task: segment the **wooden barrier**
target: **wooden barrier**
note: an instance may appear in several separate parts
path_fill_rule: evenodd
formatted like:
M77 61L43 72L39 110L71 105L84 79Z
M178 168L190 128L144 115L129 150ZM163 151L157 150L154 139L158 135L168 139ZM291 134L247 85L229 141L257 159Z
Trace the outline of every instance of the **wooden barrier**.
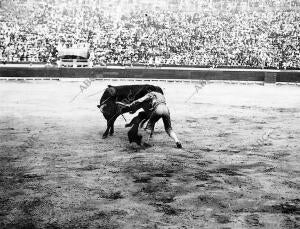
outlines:
M0 77L8 78L12 77L17 78L122 78L126 79L130 78L145 79L163 79L184 80L182 79L191 80L223 80L246 81L257 81L269 83L284 82L289 82L300 83L300 71L294 70L270 70L248 69L219 69L197 68L164 67L160 68L148 67L119 67L115 66L105 67L81 68L61 68L49 66L41 67L28 66L28 67L21 66L21 67L9 65L11 66L2 65L0 68Z

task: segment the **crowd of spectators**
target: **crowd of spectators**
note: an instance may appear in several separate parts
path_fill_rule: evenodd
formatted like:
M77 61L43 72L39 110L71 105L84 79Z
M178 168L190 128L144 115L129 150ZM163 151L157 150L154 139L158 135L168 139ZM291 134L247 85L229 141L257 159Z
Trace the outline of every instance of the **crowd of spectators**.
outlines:
M234 67L271 68L283 69L288 68L300 68L300 12L296 9L261 9L223 10L211 8L197 13L179 11L153 10L139 10L116 17L110 15L99 8L79 5L70 7L66 4L57 6L50 3L37 1L36 4L17 5L8 9L2 6L0 20L0 62L48 62L55 63L60 49L84 44L89 46L90 54L90 59L94 64L107 65L113 64L130 65L140 64L147 65L176 65L209 66L213 67L222 66Z

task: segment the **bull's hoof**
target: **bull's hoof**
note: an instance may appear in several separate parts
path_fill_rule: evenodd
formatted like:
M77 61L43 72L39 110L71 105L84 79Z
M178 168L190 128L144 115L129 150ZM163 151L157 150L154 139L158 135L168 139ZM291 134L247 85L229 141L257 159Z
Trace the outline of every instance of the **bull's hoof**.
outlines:
M114 133L111 133L108 135L113 136Z
M177 149L178 148L182 148L182 144L180 142L176 142Z
M106 134L102 136L102 139L106 139L107 138L107 134Z

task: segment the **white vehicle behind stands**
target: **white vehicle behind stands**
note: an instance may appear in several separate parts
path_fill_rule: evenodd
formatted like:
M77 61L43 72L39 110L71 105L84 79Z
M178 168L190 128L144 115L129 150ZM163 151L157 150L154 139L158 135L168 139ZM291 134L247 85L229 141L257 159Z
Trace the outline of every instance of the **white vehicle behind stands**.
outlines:
M86 47L80 47L76 48L72 47L73 48L59 48L58 51L58 58L57 63L58 67L92 67L93 65L92 61L90 61L89 56L89 49Z

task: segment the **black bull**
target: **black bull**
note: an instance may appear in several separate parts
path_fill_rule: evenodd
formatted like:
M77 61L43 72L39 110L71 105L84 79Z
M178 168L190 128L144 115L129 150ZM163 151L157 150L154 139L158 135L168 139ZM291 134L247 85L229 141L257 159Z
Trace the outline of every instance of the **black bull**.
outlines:
M125 113L130 112L134 113L136 111L132 111L127 108L120 109L120 107L115 102L131 103L131 102L140 98L144 96L148 93L152 91L158 92L164 94L161 88L157 86L145 84L146 85L132 85L112 86L108 85L108 88L104 92L100 100L100 105L96 105L102 112L104 116L107 121L107 127L103 135L103 138L107 138L108 134L113 135L114 131L114 122L121 114Z

